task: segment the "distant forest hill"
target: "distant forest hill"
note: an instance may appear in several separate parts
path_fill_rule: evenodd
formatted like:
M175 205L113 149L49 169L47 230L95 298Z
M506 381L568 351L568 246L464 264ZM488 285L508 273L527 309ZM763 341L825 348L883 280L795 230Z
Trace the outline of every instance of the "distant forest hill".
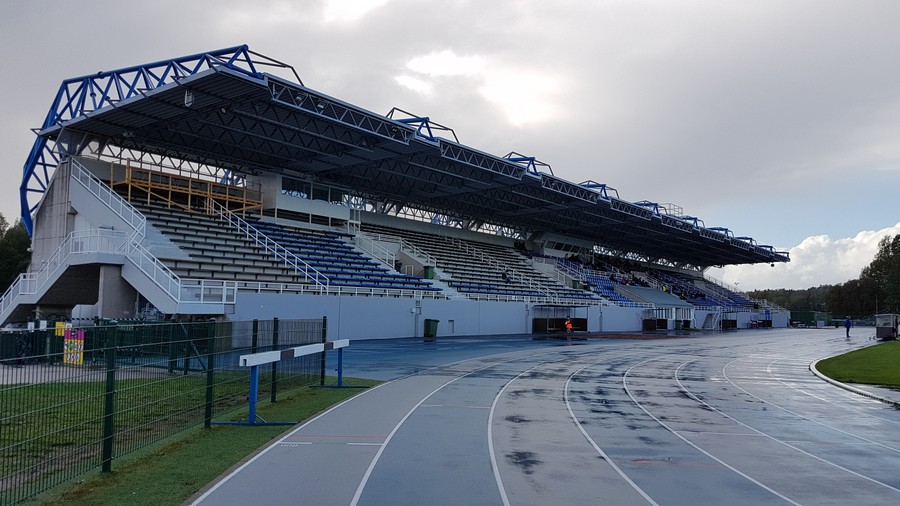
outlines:
M772 289L749 291L749 296L754 299L763 299L783 307L792 311L828 311L827 306L827 295L834 285L823 285L802 290L798 289Z
M758 290L749 292L749 296L754 299L763 299L793 311L816 311L831 312L834 318L843 318L846 314L856 318L870 316L879 312L888 312L887 301L884 297L878 298L877 290L872 286L868 286L866 281L852 280L840 285L823 285L802 290L796 289L774 289ZM876 312L876 302L880 308Z
M840 318L844 315L859 318L881 313L900 313L900 234L891 237L886 235L879 241L878 250L871 263L862 269L860 277L837 285L823 285L803 290L781 289L758 290L749 292L751 298L766 300L793 311L824 311L831 312L833 317Z

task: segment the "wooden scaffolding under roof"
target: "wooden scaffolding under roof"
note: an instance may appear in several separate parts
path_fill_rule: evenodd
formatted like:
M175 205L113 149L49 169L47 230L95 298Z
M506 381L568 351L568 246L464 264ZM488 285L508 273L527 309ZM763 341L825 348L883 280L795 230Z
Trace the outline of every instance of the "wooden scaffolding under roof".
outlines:
M129 161L125 167L125 178L117 181L111 172L110 185L126 197L129 202L139 199L146 199L148 205L153 198L166 202L169 207L178 207L191 212L206 210L208 201L213 200L232 212L243 215L250 211L261 211L263 204L261 190L227 184L149 169L133 167Z

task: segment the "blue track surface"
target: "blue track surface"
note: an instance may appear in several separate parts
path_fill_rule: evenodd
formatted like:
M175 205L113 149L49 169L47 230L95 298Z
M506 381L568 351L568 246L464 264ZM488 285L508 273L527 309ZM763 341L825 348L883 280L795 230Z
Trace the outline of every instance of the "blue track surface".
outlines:
M520 336L443 340L433 343L410 340L353 342L344 357L347 375L394 380L358 396L288 433L235 471L213 484L193 502L206 505L281 504L766 504L900 504L900 412L892 406L848 392L813 376L808 367L815 360L875 343L868 339L845 340L840 330L763 330L649 341L597 339L576 342L536 341Z

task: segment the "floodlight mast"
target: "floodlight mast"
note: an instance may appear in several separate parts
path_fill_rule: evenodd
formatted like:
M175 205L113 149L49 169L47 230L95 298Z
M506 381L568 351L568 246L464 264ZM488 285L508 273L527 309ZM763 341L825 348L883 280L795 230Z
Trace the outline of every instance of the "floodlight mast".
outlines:
M291 66L251 51L246 44L228 48L104 72L68 79L63 81L40 128L35 130L37 137L24 165L20 193L21 218L30 236L33 232L32 214L40 201L40 195L47 191L52 173L61 161L56 142L41 133L50 128L64 125L69 121L135 96L142 95L148 91L174 83L183 78L217 67L225 67L253 78L263 79L264 75L258 69L263 66L289 69L302 85L298 75Z

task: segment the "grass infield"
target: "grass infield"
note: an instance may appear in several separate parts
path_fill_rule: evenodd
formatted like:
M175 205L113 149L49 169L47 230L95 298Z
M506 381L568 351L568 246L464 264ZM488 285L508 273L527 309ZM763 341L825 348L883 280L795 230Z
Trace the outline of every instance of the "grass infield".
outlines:
M200 427L182 432L165 442L128 459L117 460L111 473L95 473L40 497L34 504L53 504L153 506L183 503L219 476L277 437L290 430L292 426L242 426L221 425L206 429ZM363 391L358 388L345 389L306 387L283 393L276 404L267 403L259 404L257 412L263 419L273 421L304 421L340 402ZM357 386L374 386L378 381L344 378L348 383ZM234 421L246 419L246 411L227 418Z
M900 341L890 341L817 362L817 369L822 373L831 378L842 382L900 387Z

